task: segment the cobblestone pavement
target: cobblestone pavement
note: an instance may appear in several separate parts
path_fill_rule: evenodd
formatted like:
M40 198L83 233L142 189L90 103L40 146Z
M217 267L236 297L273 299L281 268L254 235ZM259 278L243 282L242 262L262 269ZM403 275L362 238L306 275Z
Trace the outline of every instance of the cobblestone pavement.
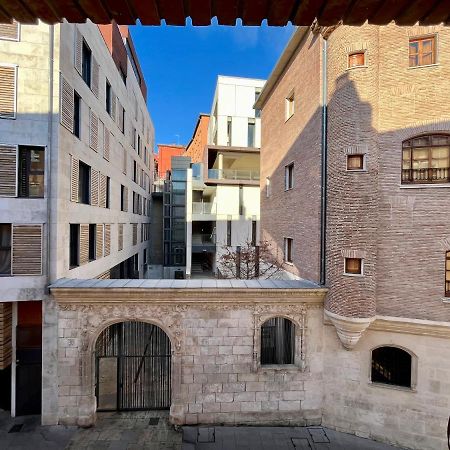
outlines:
M183 427L183 443L182 450L395 450L400 450L399 448L344 433L338 432L322 427L204 427Z

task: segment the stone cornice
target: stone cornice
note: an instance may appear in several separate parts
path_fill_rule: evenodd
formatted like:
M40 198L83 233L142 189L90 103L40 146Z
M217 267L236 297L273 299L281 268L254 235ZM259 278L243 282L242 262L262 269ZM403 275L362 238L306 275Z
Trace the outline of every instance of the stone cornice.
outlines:
M231 303L235 305L252 303L256 304L263 303L289 304L293 302L298 303L306 303L314 305L323 305L324 298L327 292L326 288L310 289L244 289L236 288L210 289L206 288L190 289L126 288L61 288L51 288L51 294L58 303L85 304L145 303L157 304L214 304L218 305Z

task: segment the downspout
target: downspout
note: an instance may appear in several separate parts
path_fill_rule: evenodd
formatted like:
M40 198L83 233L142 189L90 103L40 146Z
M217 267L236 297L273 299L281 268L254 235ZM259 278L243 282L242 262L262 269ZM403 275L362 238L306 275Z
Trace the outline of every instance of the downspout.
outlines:
M327 208L327 40L323 38L322 55L322 121L321 144L321 202L320 245L320 284L325 286L326 282L326 230Z

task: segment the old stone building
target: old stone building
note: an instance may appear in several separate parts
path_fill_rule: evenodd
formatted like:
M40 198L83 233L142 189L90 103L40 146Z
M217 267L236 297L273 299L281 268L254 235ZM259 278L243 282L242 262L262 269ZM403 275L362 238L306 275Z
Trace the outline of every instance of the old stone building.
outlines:
M256 105L262 109L261 186L262 233L274 242L284 255L285 267L292 276L311 280L326 286L328 291L324 307L324 327L328 340L323 362L325 384L322 424L417 449L444 448L450 396L450 346L449 271L448 196L450 161L450 129L448 97L450 31L442 26L419 27L371 26L366 24L360 27L299 28L277 64ZM332 324L338 333L334 336L329 332Z

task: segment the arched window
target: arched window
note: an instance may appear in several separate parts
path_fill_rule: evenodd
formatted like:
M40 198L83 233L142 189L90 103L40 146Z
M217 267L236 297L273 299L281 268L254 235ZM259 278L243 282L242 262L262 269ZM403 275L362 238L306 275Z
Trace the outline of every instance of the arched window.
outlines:
M411 183L415 184L434 183L446 183L450 182L450 135L437 134L435 135L426 135L410 139L403 142L402 157L402 183L406 184Z
M384 346L376 348L372 351L371 370L371 382L380 383L405 387L411 388L412 358L410 353L397 347Z
M261 365L280 364L294 364L295 340L295 326L290 320L278 317L267 320L261 327Z

